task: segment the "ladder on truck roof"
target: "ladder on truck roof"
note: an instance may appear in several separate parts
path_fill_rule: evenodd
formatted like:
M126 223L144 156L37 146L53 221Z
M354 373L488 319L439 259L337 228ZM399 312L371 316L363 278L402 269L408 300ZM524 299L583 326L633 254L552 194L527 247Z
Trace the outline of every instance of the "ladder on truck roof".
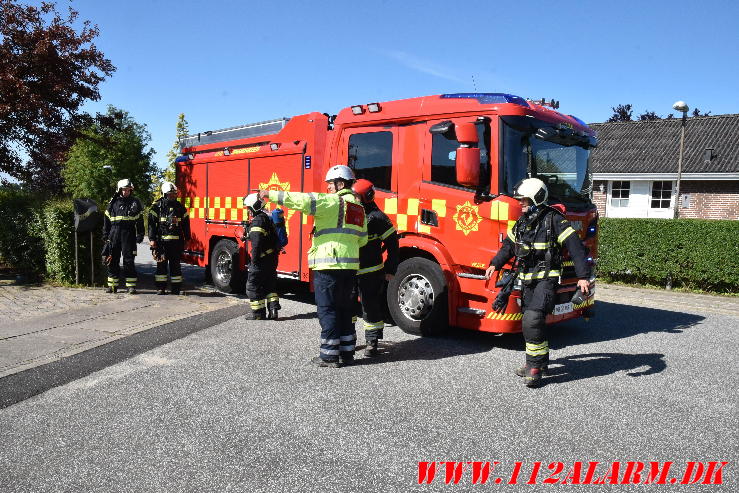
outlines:
M278 119L259 122L218 130L202 132L188 136L180 140L180 149L193 146L230 141L279 133L290 119L285 117Z

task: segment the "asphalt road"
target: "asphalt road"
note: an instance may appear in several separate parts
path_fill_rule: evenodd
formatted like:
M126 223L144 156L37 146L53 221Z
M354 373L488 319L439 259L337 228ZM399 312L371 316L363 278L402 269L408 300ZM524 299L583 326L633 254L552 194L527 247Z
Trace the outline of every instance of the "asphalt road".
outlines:
M688 461L729 461L722 471L723 485L579 486L577 490L737 491L737 382L738 315L692 306L671 309L598 301L596 318L557 326L551 334L552 374L541 389L526 389L512 371L523 360L522 337L458 332L442 338L418 338L387 327L381 356L344 369L315 368L307 363L318 349L318 324L313 306L302 293L284 301L283 320L258 322L237 318L141 348L132 356L0 411L0 492L168 492L219 491L278 492L539 491L546 488L570 492L575 486L525 486L537 460L543 464L537 483L549 476L548 463L563 461L566 473L574 462L601 461L598 477L615 461L674 461L670 476L680 479ZM444 485L443 464L429 485L418 486L418 461L499 461L486 485L474 485L468 470L457 484ZM522 464L518 485L507 484L518 460Z

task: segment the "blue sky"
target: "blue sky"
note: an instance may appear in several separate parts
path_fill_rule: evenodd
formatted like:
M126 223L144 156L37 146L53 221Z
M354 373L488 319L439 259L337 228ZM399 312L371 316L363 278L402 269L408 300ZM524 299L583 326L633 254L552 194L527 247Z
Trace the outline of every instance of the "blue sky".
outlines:
M739 9L737 1L668 1L464 1L413 0L393 1L251 1L129 0L125 1L75 0L70 4L101 30L96 44L119 70L101 86L102 101L86 105L86 111L104 111L108 103L127 110L150 130L157 166L165 167L165 155L173 142L177 114L184 112L193 133L315 111L334 113L349 105L452 92L508 92L528 98L553 98L561 101L561 111L593 123L607 120L614 105L632 103L636 115L649 109L665 117L676 99L714 114L739 113Z

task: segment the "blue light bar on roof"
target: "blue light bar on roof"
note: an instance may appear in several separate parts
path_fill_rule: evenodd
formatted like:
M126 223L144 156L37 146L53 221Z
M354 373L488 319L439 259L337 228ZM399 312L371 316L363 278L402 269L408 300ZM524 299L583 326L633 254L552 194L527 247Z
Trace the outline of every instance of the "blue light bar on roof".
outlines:
M578 118L572 115L567 115L572 118L576 121L582 125L586 127L588 126L585 122Z
M476 99L479 103L484 104L509 103L517 104L526 107L530 107L526 100L518 96L504 93L455 93L453 94L445 94L441 95L441 98L446 99Z

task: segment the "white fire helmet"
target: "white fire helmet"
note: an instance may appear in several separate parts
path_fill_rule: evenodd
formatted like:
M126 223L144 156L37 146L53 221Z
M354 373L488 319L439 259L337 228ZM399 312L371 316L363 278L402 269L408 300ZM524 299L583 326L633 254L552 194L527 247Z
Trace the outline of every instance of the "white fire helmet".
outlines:
M117 186L117 187L119 191L124 188L129 188L133 189L134 187L130 179L122 179L118 181Z
M175 184L167 181L162 183L161 188L162 194L166 195L167 194L171 192L177 192L177 188Z
M335 165L330 168L327 173L325 179L326 182L331 182L337 180L351 181L355 180L355 176L351 168L345 165Z
M528 178L519 182L514 188L514 198L519 199L525 197L529 198L533 203L534 205L539 206L547 200L548 196L548 191L546 186L543 181L537 178Z
M263 204L261 200L259 200L258 193L252 193L243 198L243 205L254 212L263 209Z

